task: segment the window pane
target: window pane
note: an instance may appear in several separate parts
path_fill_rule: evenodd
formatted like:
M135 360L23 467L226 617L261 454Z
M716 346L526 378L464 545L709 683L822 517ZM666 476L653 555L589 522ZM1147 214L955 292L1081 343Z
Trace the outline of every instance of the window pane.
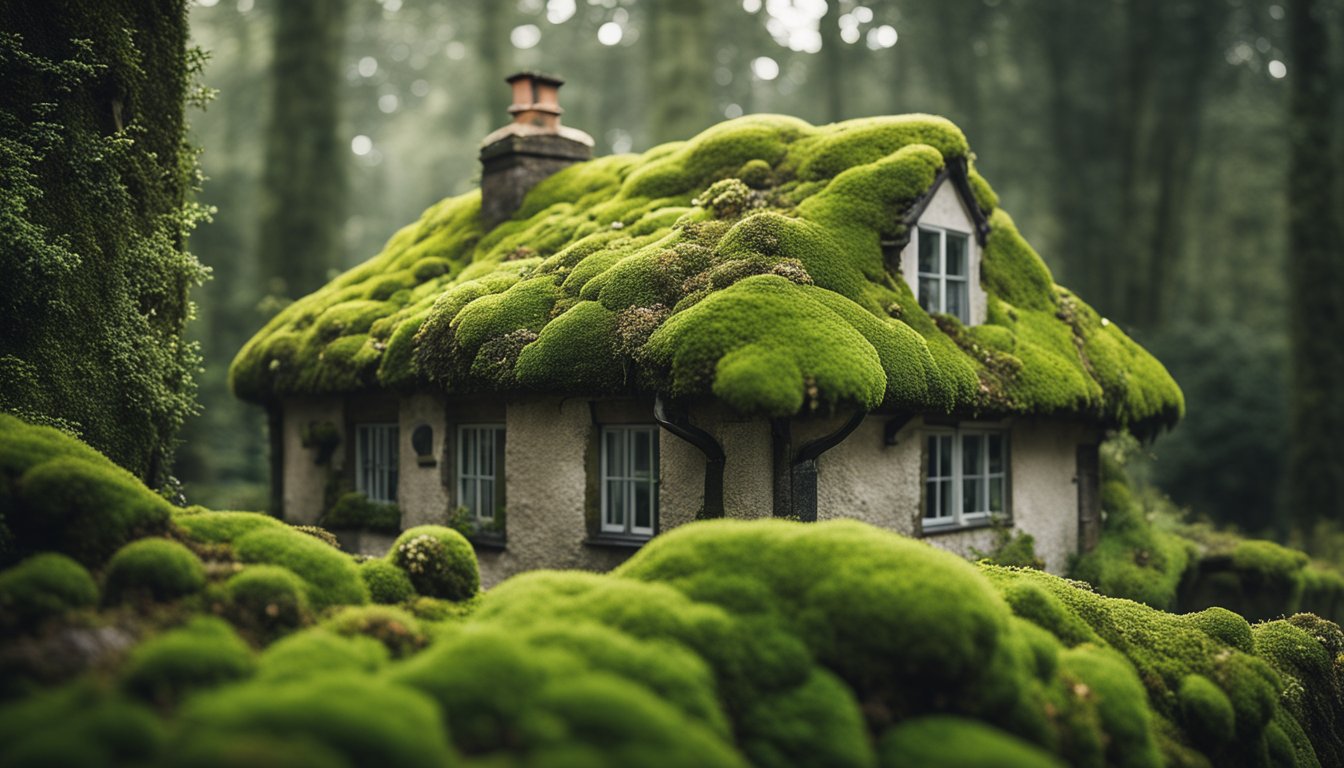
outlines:
M951 435L943 435L938 438L939 442L940 464L940 476L945 477L950 477L952 473L952 448L953 444Z
M606 485L607 493L607 507L606 522L609 526L623 529L625 525L625 509L624 486L621 481L608 481Z
M963 480L962 497L962 514L971 514L984 511L984 499L982 498L983 480L978 478L968 478Z
M641 529L652 529L652 503L651 484L642 482L635 485L635 503L633 527Z
M993 478L989 480L989 511L996 513L1001 513L1004 511L1003 498L1003 488L1004 482L1003 478Z
M473 480L464 480L461 484L461 496L459 500L459 505L466 508L472 514L476 514L479 508L479 504L477 496L477 483Z
M983 439L981 435L963 435L962 440L963 455L962 460L962 475L967 476L975 476L983 473L982 467L983 463L981 451Z
M640 430L632 433L634 444L634 474L641 477L649 475L651 464L651 435L648 431Z
M479 506L476 511L476 516L483 519L493 519L494 513L494 491L493 484L489 482L479 482Z
M1002 473L1004 470L1003 453L1003 439L1001 435L993 434L988 436L988 467L990 473Z
M950 276L967 276L967 235L948 232L946 248L946 274Z
M928 278L920 277L919 282L919 303L922 308L930 312L942 312L942 304L940 290L940 281L936 278Z
M939 517L950 517L952 514L952 499L953 481L950 479L939 481L940 488L939 513Z
M927 478L935 478L939 476L940 463L939 462L938 437L930 435L927 439Z
M918 271L922 273L937 274L941 272L939 258L941 233L934 230L918 229Z
M936 481L930 481L926 483L926 495L925 518L935 518L938 516L939 504L939 483Z
M605 459L605 476L610 477L620 476L623 461L622 440L623 435L619 431L612 430L606 432L604 436L606 442Z
M963 280L955 280L949 279L946 283L946 313L955 316L964 323L969 323L968 300L968 284Z

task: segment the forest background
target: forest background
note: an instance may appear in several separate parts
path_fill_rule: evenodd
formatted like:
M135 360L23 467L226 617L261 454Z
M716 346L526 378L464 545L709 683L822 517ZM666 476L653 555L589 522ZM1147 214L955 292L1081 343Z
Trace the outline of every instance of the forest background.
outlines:
M1122 0L1066 3L1053 0L496 0L194 0L189 17L192 41L210 54L201 78L216 98L188 116L206 180L198 199L217 213L191 235L189 246L214 277L194 293L200 315L188 331L201 343L200 413L185 422L174 470L191 502L222 509L264 509L267 467L264 414L229 395L225 372L234 353L279 307L374 254L389 236L438 199L470 190L479 180L478 140L507 120L506 74L537 68L564 76L564 121L595 136L597 154L637 152L742 114L777 111L820 124L865 115L928 112L950 117L967 134L981 170L1057 278L1156 353L1187 394L1188 418L1149 449L1142 471L1192 515L1256 534L1311 543L1327 557L1344 511L1344 402L1333 385L1344 376L1344 21L1341 0Z

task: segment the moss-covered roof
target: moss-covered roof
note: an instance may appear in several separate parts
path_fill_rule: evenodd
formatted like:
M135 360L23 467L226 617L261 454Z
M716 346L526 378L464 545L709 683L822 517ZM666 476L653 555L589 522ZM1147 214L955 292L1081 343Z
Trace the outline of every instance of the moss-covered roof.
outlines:
M940 117L914 115L858 120L818 127L783 116L750 116L719 124L688 141L665 144L638 155L615 155L572 166L537 185L514 218L486 232L478 224L479 192L443 200L395 235L380 254L285 309L241 350L230 372L238 396L260 402L293 395L433 387L448 392L537 391L585 394L658 392L675 397L711 395L745 414L779 416L852 407L980 414L1072 414L1146 431L1175 423L1184 410L1181 391L1160 363L1054 279L974 168L966 139L956 126ZM989 297L986 323L973 327L923 311L905 281L885 268L881 242L908 240L906 217L949 168L962 168L988 225L981 282Z

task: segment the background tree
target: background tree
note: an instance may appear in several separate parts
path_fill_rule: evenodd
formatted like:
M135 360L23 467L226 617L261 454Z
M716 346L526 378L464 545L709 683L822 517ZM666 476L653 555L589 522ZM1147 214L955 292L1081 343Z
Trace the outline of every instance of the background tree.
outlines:
M195 181L194 153L186 146L184 110L196 57L188 53L184 0L112 0L98 4L55 0L46 3L0 3L0 144L5 160L0 165L0 386L0 409L69 429L151 484L161 488L168 480L178 428L195 407L192 374L198 360L195 347L182 337L192 310L187 290L206 275L183 245L196 216L185 200Z
M1341 201L1337 198L1338 158L1333 147L1333 108L1343 82L1332 77L1326 19L1322 0L1293 0L1289 7L1292 88L1290 124L1291 167L1288 180L1289 270L1292 300L1291 319L1292 364L1290 461L1287 486L1289 509L1305 527L1320 517L1344 523L1344 400L1339 393L1344 374L1344 245L1341 241Z
M342 227L346 200L346 142L341 139L341 69L346 29L347 0L289 0L275 5L270 116L266 137L259 257L265 274L269 277L268 288L273 295L294 299L316 289L325 283L330 268L341 263Z

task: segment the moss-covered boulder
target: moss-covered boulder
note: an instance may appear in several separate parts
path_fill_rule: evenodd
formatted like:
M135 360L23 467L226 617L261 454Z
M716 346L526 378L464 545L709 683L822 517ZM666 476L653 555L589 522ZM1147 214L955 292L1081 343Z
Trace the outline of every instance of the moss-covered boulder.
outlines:
M415 596L415 590L407 571L383 559L372 559L360 564L360 575L368 588L373 602L383 604L396 604L405 602Z
M247 677L255 669L255 660L249 647L238 636L228 623L218 618L202 616L192 620L185 625L149 639L134 650L121 674L122 686L126 691L147 702L162 706L176 705L195 692Z
M305 581L289 569L274 565L251 565L229 578L225 586L232 614L238 623L266 634L289 631L307 622L310 614L309 589Z
M94 606L98 600L98 588L92 577L84 567L67 556L52 553L33 556L0 573L0 626L10 629L23 628L33 629L46 618L59 616L69 611Z
M111 603L140 599L160 601L172 600L199 592L205 585L204 565L193 552L179 542L161 538L145 538L127 545L116 552L108 563L104 578L104 600Z
M248 563L262 563L283 566L301 577L308 586L308 599L315 610L342 604L362 604L368 602L368 590L360 577L358 567L351 557L309 535L284 526L277 528L266 526L241 536L232 543L239 560Z

